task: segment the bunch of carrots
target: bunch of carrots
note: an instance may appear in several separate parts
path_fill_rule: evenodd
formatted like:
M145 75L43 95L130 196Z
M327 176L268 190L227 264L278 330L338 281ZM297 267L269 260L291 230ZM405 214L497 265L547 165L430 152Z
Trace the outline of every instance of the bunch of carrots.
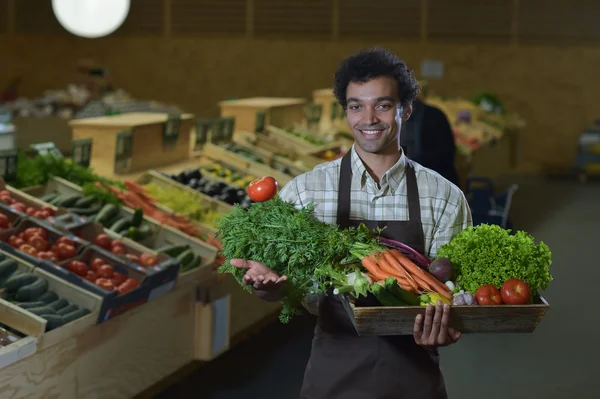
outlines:
M406 256L396 249L390 249L382 247L374 248L370 246L359 243L355 243L351 251L352 255L361 261L362 266L367 270L370 278L375 282L384 280L390 277L395 278L401 288L414 294L424 294L435 292L452 301L452 296L450 288L429 273L418 266Z
M156 199L150 196L148 192L145 188L138 184L127 179L124 183L127 189L123 190L117 187L108 185L104 185L100 182L96 182L96 187L110 191L113 194L126 206L132 209L141 208L145 216L152 218L162 225L166 225L174 228L188 235L202 240L208 244L217 248L219 254L217 255L216 266L220 266L224 263L224 259L220 253L222 249L220 242L213 237L203 234L202 230L195 226L188 217L176 213L168 212L159 208Z

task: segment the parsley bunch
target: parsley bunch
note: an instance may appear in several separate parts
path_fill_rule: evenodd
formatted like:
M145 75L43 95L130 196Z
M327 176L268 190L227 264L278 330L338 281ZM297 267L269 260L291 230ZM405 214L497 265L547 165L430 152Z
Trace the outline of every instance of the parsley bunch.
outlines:
M318 294L337 284L346 284L348 272L359 270L359 265L350 263L350 249L355 242L376 245L376 239L366 226L341 230L336 226L321 222L314 217L314 204L299 209L277 196L269 201L255 203L245 211L237 204L231 212L219 218L217 237L221 239L222 253L227 261L218 269L222 273L231 273L241 285L245 271L232 266L228 261L234 258L258 261L268 266L279 275L287 275L286 296L283 300L283 308L279 319L284 323L300 312L301 301L310 292ZM245 288L251 290L249 286Z
M547 245L542 242L536 245L532 236L523 231L518 231L512 236L509 231L495 225L482 224L477 226L468 228L459 234L449 243L441 247L436 254L438 258L447 258L453 263L457 289L462 289L473 294L481 285L492 284L500 289L504 282L512 277L525 281L529 286L533 295L539 290L545 290L552 279L549 269L551 263L551 253Z

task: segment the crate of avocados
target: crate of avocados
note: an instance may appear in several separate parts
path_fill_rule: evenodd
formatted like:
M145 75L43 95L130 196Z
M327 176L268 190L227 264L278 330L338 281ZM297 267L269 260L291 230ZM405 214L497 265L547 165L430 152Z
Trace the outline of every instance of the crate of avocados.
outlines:
M66 213L66 211L46 203L26 193L13 188L4 184L4 181L0 180L0 204L4 205L10 208L14 211L24 216L28 216L40 220L44 220L52 224L55 218Z

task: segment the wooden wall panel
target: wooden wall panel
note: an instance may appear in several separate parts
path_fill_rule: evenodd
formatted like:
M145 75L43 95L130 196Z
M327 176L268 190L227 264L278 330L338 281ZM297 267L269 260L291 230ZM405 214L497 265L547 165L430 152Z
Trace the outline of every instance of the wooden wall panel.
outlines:
M245 35L246 31L246 0L171 0L171 25L172 34L177 35L186 35L195 34L205 36L238 36Z
M164 22L164 4L165 0L131 0L131 4L129 14L123 24L114 34L119 36L126 35L162 35Z
M254 8L254 31L255 37L277 37L316 38L330 38L332 34L332 26L333 0L253 0Z
M384 41L397 41L407 39L412 39L420 37L421 27L421 0L379 0L375 1L357 0L340 0L339 5L339 21L340 39L350 38L355 39L376 39Z
M484 1L476 0L428 0L427 38L431 40L442 41L449 41L458 40L462 41L483 40L491 40L509 42L510 38L513 9L513 0L488 0Z
M15 31L17 34L30 35L70 35L60 24L56 18L52 9L51 1L29 0L13 0L15 7Z

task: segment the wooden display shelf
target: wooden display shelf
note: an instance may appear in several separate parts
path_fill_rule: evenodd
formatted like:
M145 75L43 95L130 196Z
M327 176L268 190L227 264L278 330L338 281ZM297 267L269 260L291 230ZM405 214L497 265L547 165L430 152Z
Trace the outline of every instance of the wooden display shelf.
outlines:
M153 113L129 113L120 115L73 120L69 123L73 131L73 139L92 138L93 142L90 167L105 177L114 174L124 174L166 165L189 158L190 150L190 138L194 121L194 116L190 114L184 114L180 116L178 129L176 121L173 135L165 137L165 127L170 120L167 114Z
M252 97L243 99L222 101L218 103L221 111L221 117L235 117L235 131L242 131L255 132L257 121L257 112L265 112L265 124L285 127L292 126L297 123L301 123L304 118L304 107L308 101L301 98Z

